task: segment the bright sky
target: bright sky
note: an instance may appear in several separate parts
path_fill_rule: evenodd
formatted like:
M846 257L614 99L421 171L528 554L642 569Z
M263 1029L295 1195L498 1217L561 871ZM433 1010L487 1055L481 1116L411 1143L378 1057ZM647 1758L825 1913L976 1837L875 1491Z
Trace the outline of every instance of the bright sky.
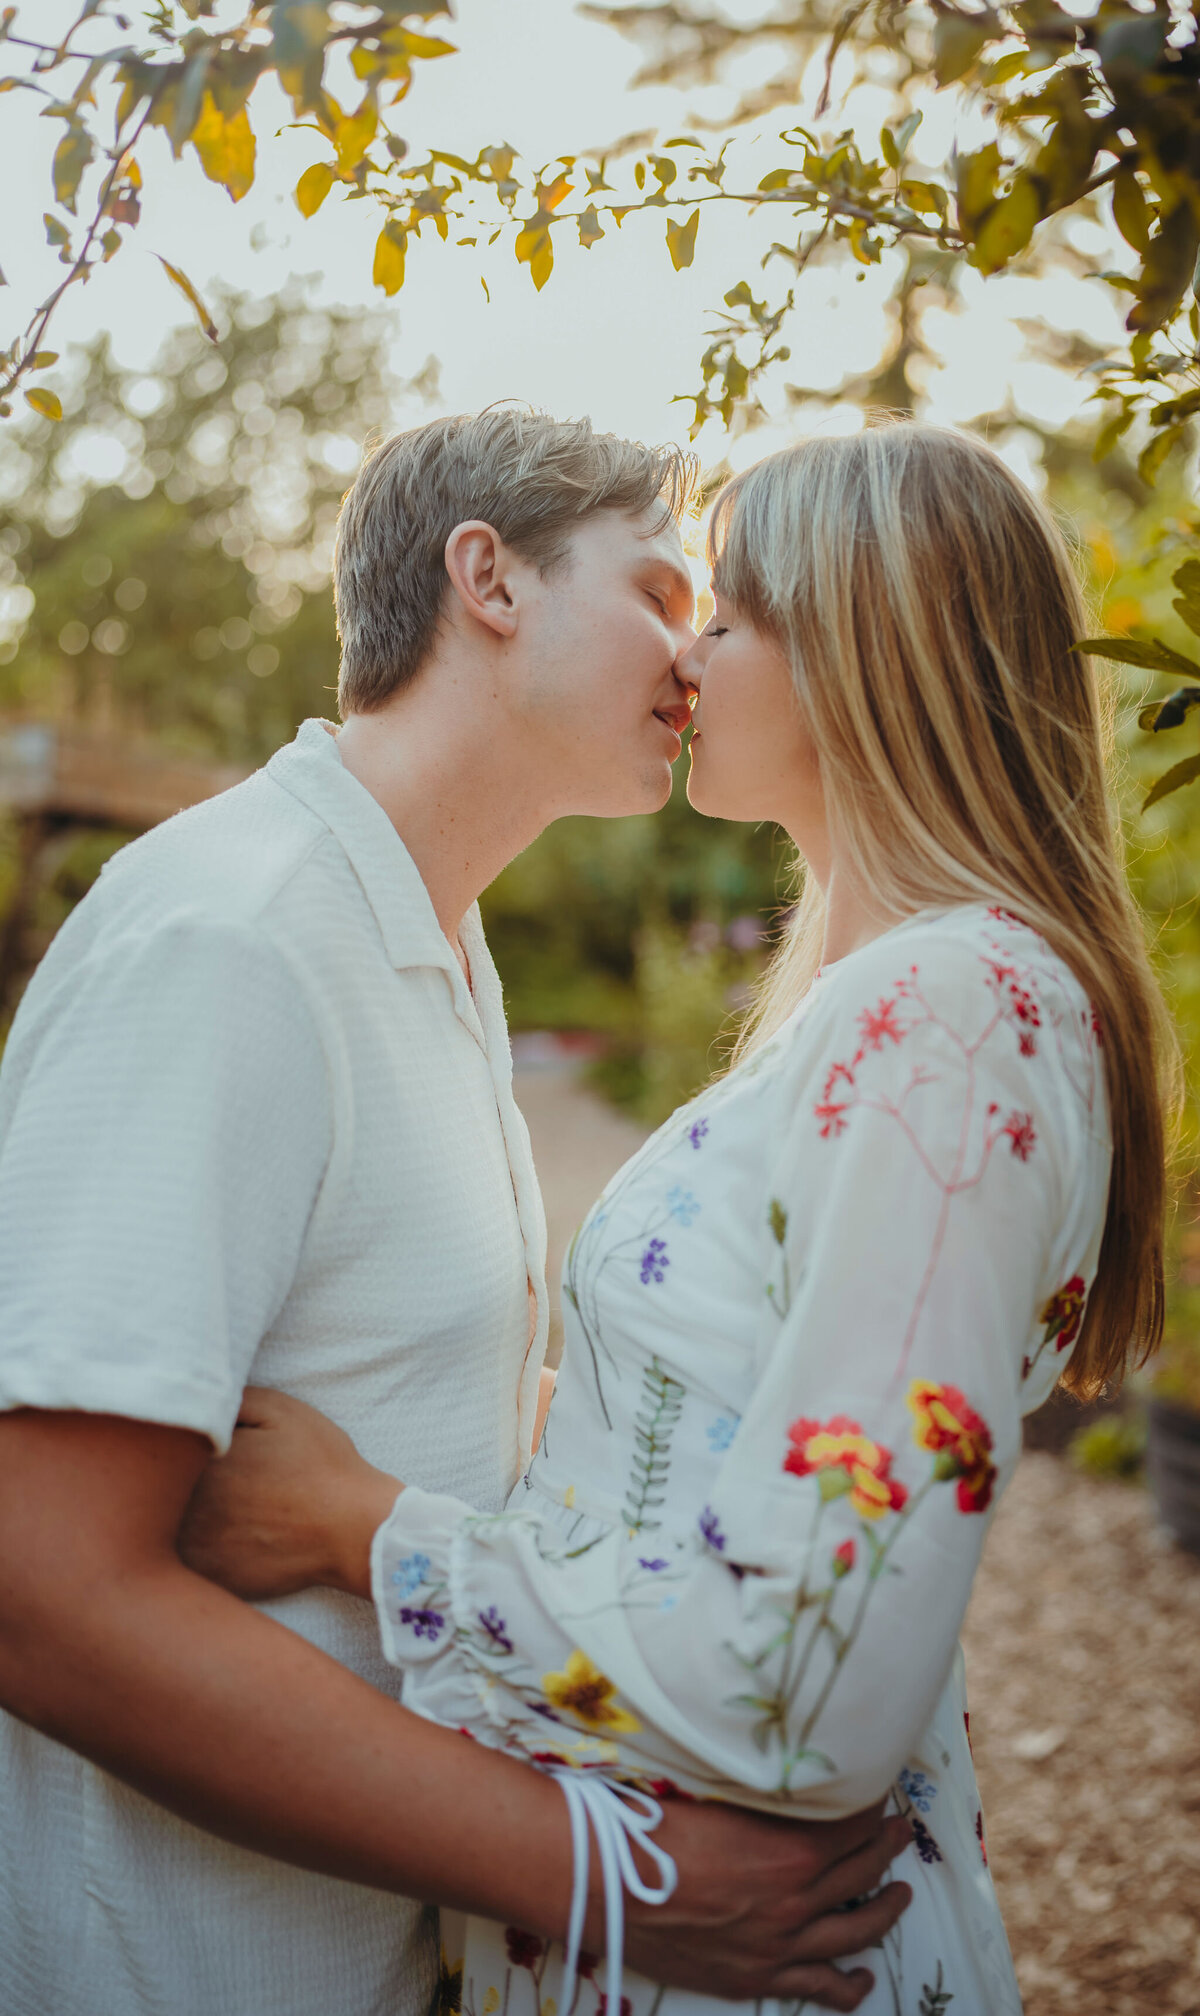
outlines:
M741 277L763 292L758 259L783 222L778 212L751 217L713 205L703 212L694 266L675 275L666 254L662 215L633 217L587 254L564 242L555 273L540 298L507 240L481 255L429 240L410 250L408 283L391 305L396 370L411 376L431 353L440 360L442 404L450 411L517 396L564 414L589 413L599 425L658 439L685 437L689 411L671 396L694 387L712 306ZM295 273L316 275L315 298L347 306L382 304L369 272L380 217L372 204L330 197L315 220L302 220L290 196L300 172L325 151L311 132L276 132L291 115L286 102L265 83L250 104L261 147L257 185L236 208L222 189L206 181L191 149L177 165L158 131L139 148L148 191L142 222L122 254L59 311L54 348L107 326L122 362L148 365L166 329L188 314L152 255L155 250L183 266L202 290L216 278L264 295ZM689 115L717 116L775 67L770 48L748 54L725 87L628 90L639 52L614 31L580 17L570 0L459 0L450 34L463 53L421 66L399 123L414 150L432 143L467 155L502 139L536 162L652 126L668 136L684 129ZM955 423L1004 404L1011 388L1018 406L1044 423L1065 420L1087 392L1045 365L1022 361L1027 347L1016 318L1044 315L1097 337L1120 328L1117 298L1096 282L967 276L964 314L935 320L943 362L928 384L930 417ZM731 460L741 464L809 425L838 428L855 424L852 412L786 412L782 379L827 387L876 361L894 269L886 265L857 285L848 255L806 277L791 328L792 363L781 373L779 423L734 445ZM33 95L15 91L0 99L0 175L7 190L28 192L8 209L0 331L15 332L62 272L45 244L40 219L59 122L40 119ZM974 139L946 94L930 103L913 155L931 162ZM49 37L78 11L63 0L23 0L16 23ZM747 143L740 186L751 186L780 156L769 127ZM872 149L887 104L883 93L864 89L855 102L855 122ZM1117 263L1105 233L1083 225L1076 242L1102 266ZM700 447L714 463L729 447L719 429L710 429ZM765 277L772 294L783 292L785 271L777 264ZM730 12L756 15L754 0L725 0ZM1024 473L1029 454L1018 439L1010 456ZM480 256L492 299L480 286Z

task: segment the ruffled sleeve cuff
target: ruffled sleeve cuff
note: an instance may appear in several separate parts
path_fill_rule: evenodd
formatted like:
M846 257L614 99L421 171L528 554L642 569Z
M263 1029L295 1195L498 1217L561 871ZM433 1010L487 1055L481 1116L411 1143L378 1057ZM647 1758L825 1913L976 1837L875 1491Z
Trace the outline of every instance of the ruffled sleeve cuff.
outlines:
M371 1561L372 1590L384 1653L389 1663L402 1668L434 1662L453 1644L455 1627L451 1598L451 1555L454 1541L470 1517L470 1509L459 1499L408 1486L399 1496L391 1514L374 1536Z

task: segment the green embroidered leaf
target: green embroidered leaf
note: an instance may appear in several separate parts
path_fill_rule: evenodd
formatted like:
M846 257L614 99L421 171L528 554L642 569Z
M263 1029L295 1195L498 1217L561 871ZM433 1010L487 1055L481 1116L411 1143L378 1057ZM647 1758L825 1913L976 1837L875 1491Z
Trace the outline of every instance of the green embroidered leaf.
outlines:
M769 1222L771 1231L776 1243L782 1246L785 1240L788 1221L788 1214L780 1201L772 1197L769 1209Z

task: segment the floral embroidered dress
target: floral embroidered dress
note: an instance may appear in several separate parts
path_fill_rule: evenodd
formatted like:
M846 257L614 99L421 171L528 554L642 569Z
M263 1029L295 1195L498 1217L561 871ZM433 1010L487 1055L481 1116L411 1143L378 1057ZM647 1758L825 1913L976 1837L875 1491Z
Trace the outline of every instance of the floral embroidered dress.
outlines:
M542 1447L505 1513L485 1517L452 1498L408 1488L375 1542L375 1597L388 1657L406 1670L405 1703L516 1756L809 1819L847 1815L890 1791L916 1837L892 1872L914 1885L914 1902L871 1965L870 2016L1007 2016L1022 2006L989 1874L970 1750L958 1635L993 1508L1019 1457L1022 1417L1048 1397L1077 1336L1101 1241L1111 1158L1099 1027L1085 994L1060 958L1015 917L980 905L918 915L826 969L777 1036L665 1124L614 1179L577 1234L564 1269L566 1352ZM466 2016L556 2016L562 1954L523 1933L470 1921L460 1989ZM635 2016L699 2016L712 2002L626 1977ZM574 2007L593 2016L604 1968L587 1968ZM460 1954L451 1950L443 1989L454 2003Z

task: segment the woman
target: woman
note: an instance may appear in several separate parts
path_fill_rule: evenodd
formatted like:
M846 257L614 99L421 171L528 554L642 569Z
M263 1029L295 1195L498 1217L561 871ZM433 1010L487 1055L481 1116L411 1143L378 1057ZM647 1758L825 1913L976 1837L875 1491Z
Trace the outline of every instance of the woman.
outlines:
M1120 864L1104 779L1100 710L1089 662L1071 649L1086 623L1062 541L1044 513L996 457L971 438L902 423L784 450L729 484L717 503L710 542L717 611L680 671L697 691L689 796L706 815L783 824L808 867L805 895L726 1076L664 1125L614 1180L578 1232L565 1266L566 1350L551 1415L529 1474L497 1517L366 1470L345 1438L297 1406L268 1399L273 1436L241 1436L197 1528L193 1558L246 1588L247 1546L221 1555L221 1517L275 1537L254 1571L256 1594L318 1578L374 1594L383 1640L412 1708L540 1764L668 1795L721 1798L817 1818L854 1812L890 1788L915 1837L895 1871L914 1885L914 1903L887 1942L865 2010L899 2016L999 2016L1021 2004L986 1864L957 1638L991 1513L1020 1453L1021 1421L1059 1382L1087 1397L1156 1344L1161 1326L1164 1017ZM461 1981L466 2016L588 2009L593 1962L564 1984L561 1948L472 1922ZM624 1976L635 2016L689 2001Z

